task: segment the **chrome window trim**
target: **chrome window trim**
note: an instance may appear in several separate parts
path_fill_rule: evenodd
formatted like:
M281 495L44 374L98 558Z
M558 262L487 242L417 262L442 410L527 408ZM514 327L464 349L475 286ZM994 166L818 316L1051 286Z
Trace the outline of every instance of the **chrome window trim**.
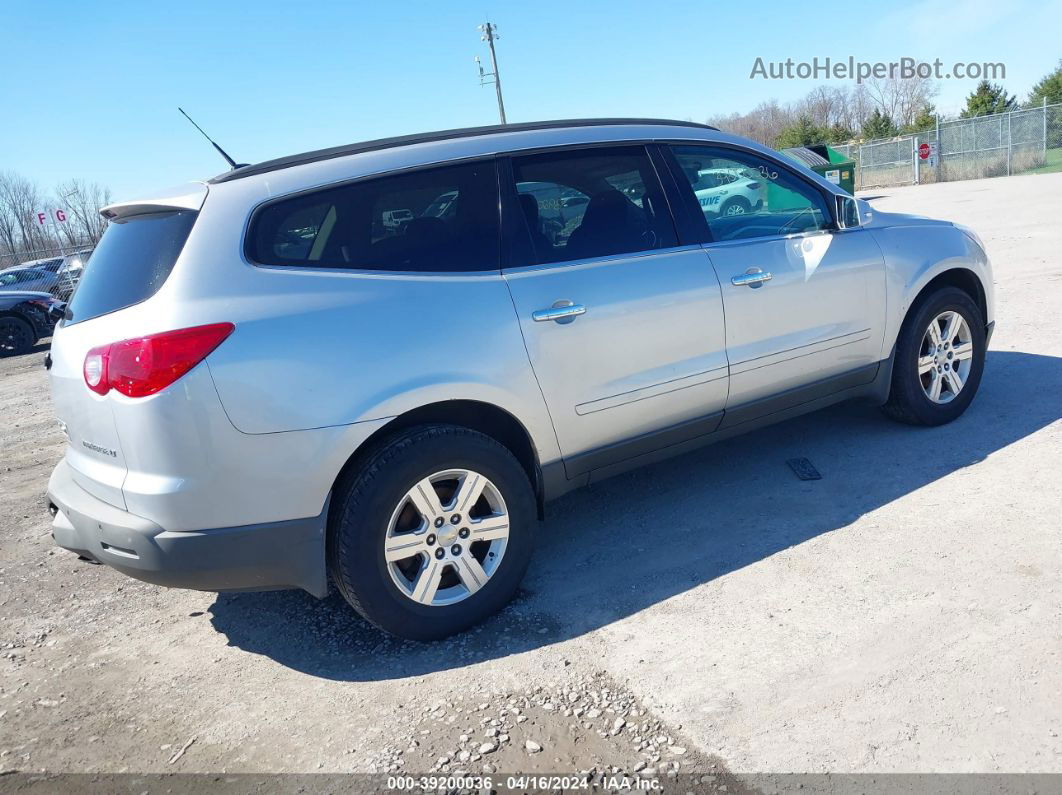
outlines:
M720 247L729 247L742 244L789 240L837 234L838 230L828 228L781 235L756 236L731 240L715 241L699 244L705 251Z
M471 271L401 271L376 269L272 265L248 262L251 266L263 271L295 274L299 275L364 277L386 279L429 279L434 280L450 278L456 278L464 280L496 280L501 278L502 271L498 269Z
M366 181L456 165L493 161L499 183L499 244L502 252L507 244L502 211L502 170L497 162L501 159L575 150L632 146L644 146L666 202L669 217L677 235L676 210L670 204L667 188L648 147L658 145L665 149L674 145L692 145L732 150L753 157L763 158L785 170L793 177L821 193L828 207L836 194L810 180L780 159L735 144L702 137L647 137L639 135L629 138L537 145L520 148L510 148L490 153L438 160L341 179L266 198L253 205L244 222L239 243L240 259L248 266L269 270L329 272L366 275L387 274L398 276L423 276L442 277L513 273L552 267L563 267L672 251L682 251L701 246L781 239L836 232L834 227L786 236L753 237L730 241L705 241L681 243L677 246L583 260L565 260L557 262L517 266L503 266L503 256L499 256L499 268L476 271L392 271L368 268L317 267L306 265L277 265L257 262L247 254L251 228L258 214L273 204L311 194L358 184ZM837 222L831 211L830 218L835 228Z
M703 248L702 244L682 244L672 247L644 250L628 253L604 255L600 257L568 260L546 263L537 263L528 265L512 266L502 269L502 275L513 274L513 275L565 268L576 268L584 266L594 266L601 265L616 261L642 258L664 254L688 251Z

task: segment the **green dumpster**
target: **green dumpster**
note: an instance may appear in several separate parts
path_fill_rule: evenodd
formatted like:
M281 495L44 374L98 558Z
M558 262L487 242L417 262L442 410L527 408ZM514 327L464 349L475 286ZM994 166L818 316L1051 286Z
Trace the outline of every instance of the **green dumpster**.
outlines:
M781 153L793 160L801 163L843 189L850 194L854 194L855 176L856 163L840 152L824 144L811 146L782 149Z

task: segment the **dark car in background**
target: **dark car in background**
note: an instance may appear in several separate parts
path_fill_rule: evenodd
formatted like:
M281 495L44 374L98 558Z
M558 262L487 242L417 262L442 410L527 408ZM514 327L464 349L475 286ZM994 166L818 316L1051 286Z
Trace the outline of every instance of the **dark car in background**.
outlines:
M49 291L57 300L68 301L81 278L92 251L90 250L67 255L62 258L57 273L57 280L55 284Z
M0 270L0 293L15 291L20 292L47 292L60 301L68 300L76 287L91 254L91 249L53 258L36 260Z
M0 293L13 291L20 292L50 292L59 280L58 274L43 269L18 267L0 271Z
M10 270L18 268L31 268L41 270L46 270L52 273L57 273L63 265L64 257L60 256L23 262L3 270Z
M51 335L57 318L61 317L63 304L46 292L14 291L2 291L0 295L0 357L18 355L28 352L41 338Z

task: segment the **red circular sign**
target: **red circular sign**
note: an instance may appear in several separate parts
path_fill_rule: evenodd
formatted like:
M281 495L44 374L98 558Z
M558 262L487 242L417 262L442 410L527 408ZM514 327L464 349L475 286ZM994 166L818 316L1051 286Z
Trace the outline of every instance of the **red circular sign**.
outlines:
M930 155L930 147L929 143L921 143L918 148L919 157L924 160L928 159Z

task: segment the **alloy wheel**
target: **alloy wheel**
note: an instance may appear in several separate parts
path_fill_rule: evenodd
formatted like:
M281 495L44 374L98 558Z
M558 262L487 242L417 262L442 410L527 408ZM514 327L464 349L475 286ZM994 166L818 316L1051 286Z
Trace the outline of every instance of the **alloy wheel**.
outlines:
M971 332L966 320L960 313L951 310L940 313L932 320L924 334L918 360L918 374L925 395L934 403L945 404L955 399L963 388L970 374L974 352Z
M409 599L427 606L443 606L458 603L470 597L484 586L498 569L507 547L510 521L505 502L498 488L483 474L467 469L452 469L435 473L417 482L400 500L392 513L384 540L384 559L393 583Z

